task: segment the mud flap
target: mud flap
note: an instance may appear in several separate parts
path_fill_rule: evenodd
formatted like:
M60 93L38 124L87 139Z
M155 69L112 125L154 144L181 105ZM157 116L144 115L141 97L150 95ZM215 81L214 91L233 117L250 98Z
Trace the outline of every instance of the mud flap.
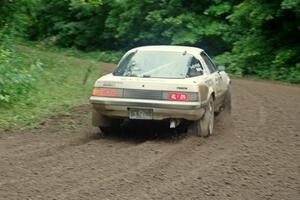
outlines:
M93 109L92 114L92 125L98 127L102 126L103 127L107 127L111 125L111 120L108 118L100 114L97 110Z

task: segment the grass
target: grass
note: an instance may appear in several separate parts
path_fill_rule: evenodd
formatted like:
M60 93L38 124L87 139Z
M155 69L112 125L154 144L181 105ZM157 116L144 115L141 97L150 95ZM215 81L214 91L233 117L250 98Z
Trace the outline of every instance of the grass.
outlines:
M95 53L92 54L76 51L75 55L66 50L61 49L57 50L53 49L49 51L44 48L35 47L31 45L29 46L17 45L17 49L22 52L22 58L25 63L41 63L42 69L37 77L32 90L26 96L22 96L22 99L10 105L0 107L0 133L7 129L21 129L29 127L38 127L40 122L46 117L54 113L61 113L68 114L68 110L72 107L88 103L89 96L95 80L101 76L105 71L101 70L99 59Z
M39 42L24 40L19 38L17 42L18 42L29 47L45 51L58 53L62 54L66 56L71 56L86 60L90 60L91 59L97 61L112 63L113 63L117 64L121 57L125 52L119 51L106 51L108 50L102 51L97 51L83 52L75 48L64 48L58 47L50 43L49 45L47 42Z

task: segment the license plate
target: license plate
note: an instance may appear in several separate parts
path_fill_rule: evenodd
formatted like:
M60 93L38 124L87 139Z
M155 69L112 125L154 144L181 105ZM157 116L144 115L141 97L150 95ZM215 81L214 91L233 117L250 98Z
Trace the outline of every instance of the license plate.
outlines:
M153 111L150 109L129 109L129 118L132 119L142 119L146 120L148 119L152 119Z

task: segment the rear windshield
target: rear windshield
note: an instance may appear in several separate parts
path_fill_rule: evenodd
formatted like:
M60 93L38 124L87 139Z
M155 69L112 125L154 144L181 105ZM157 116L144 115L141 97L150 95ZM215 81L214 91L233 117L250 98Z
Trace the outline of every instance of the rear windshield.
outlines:
M127 76L142 77L165 78L185 78L187 75L188 67L190 64L193 56L185 52L179 52L157 51L137 51L129 54L122 59L113 74L117 76Z

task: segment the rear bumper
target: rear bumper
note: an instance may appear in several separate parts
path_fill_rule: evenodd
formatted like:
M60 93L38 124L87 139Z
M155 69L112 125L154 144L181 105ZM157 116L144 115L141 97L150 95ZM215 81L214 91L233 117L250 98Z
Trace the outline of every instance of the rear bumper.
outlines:
M116 98L99 97L91 96L90 101L93 106L94 110L101 115L111 117L115 117L128 118L129 116L128 110L131 108L149 109L153 110L153 120L159 120L173 118L177 119L196 120L200 119L204 113L204 109L201 106L200 102L173 102L162 100L144 100L138 99Z

